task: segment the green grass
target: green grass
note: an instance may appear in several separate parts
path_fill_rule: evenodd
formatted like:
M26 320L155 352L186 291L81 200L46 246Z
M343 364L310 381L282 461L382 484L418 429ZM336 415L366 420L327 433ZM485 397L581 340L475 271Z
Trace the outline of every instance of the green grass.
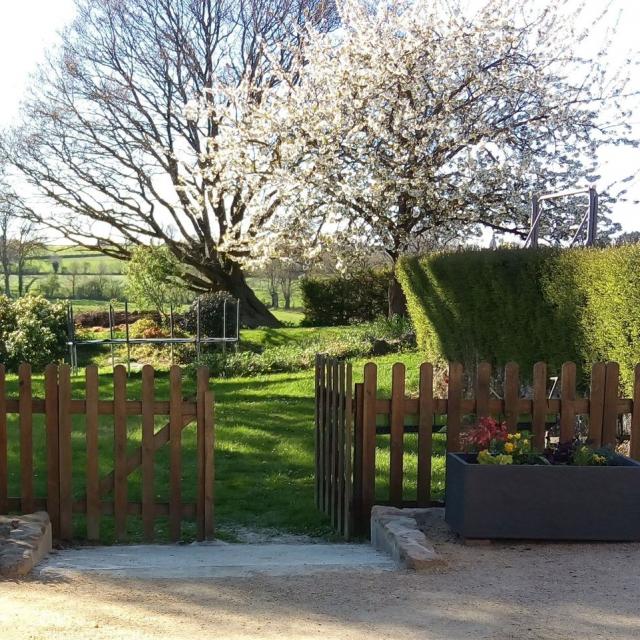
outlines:
M211 381L216 397L216 521L222 536L233 538L233 529L239 526L255 529L268 528L331 538L333 534L326 518L315 509L313 497L314 487L314 375L312 370L297 373L216 380ZM400 359L407 365L407 392L417 391L419 356L416 352L378 357L380 394L389 394L392 364ZM80 498L84 482L84 426L82 416L73 416L73 484L75 497ZM185 500L195 500L195 428L191 426L184 430L183 493ZM34 416L35 483L36 495L45 495L46 483L44 426L41 417ZM19 464L18 425L15 415L9 418L9 474L11 495L19 495ZM388 492L389 436L379 436L377 460L377 498L384 499ZM405 486L407 500L415 497L417 465L415 436L406 435ZM112 425L107 416L100 420L100 470L103 475L111 469ZM444 481L444 456L442 435L434 437L433 488L435 497L442 496ZM168 452L165 446L156 457L156 492L159 500L168 500ZM140 445L141 427L139 418L129 417L129 448ZM129 476L129 493L131 501L140 499L140 472ZM129 540L136 541L142 538L141 521L129 517ZM157 395L159 399L168 397L168 379L166 373L158 372ZM103 369L100 378L102 397L111 397L111 373ZM107 544L113 541L113 519L104 517L101 539ZM130 398L140 397L140 374L132 374L128 394ZM365 360L354 361L354 381L360 381ZM167 524L160 521L156 532L159 539L167 538ZM34 376L34 393L42 396L42 376ZM75 377L73 383L74 393L81 398L82 377ZM193 380L184 379L184 396L193 394ZM9 376L8 384L11 395L17 394L17 379ZM195 533L193 523L185 527L184 539L192 539ZM83 517L75 517L76 534L82 535ZM158 417L157 426L165 423Z

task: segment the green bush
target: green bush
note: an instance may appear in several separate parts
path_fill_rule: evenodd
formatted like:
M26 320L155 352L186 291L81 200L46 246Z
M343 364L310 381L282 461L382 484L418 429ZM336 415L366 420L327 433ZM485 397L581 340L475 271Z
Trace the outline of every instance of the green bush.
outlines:
M64 303L51 303L41 296L29 295L13 301L0 295L0 362L15 370L21 362L28 362L36 369L41 369L47 364L60 359L66 352L66 307Z
M185 313L182 322L182 327L187 331L195 335L197 328L198 304L200 311L200 335L208 337L221 337L223 329L224 305L226 300L226 336L231 337L236 334L236 299L227 292L220 291L201 294L195 299Z
M525 378L536 361L546 361L556 372L564 361L575 360L585 373L591 362L613 360L620 362L623 386L629 392L635 363L640 362L640 246L634 245L599 249L557 249L478 251L434 254L421 258L406 258L398 265L398 276L407 299L409 312L416 330L419 349L430 359L458 360L470 365L479 360L487 360L500 367L510 360L518 362Z
M391 275L389 271L381 270L368 270L348 276L339 276L306 278L301 281L302 304L305 315L303 325L312 326L334 326L371 321L382 315L386 315L388 307L388 288Z

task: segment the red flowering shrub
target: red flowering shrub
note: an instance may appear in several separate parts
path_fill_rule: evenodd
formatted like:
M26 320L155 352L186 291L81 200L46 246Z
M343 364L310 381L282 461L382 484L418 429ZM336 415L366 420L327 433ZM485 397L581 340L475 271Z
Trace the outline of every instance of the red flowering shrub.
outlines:
M508 433L506 423L500 423L493 418L489 417L484 417L479 419L478 423L462 434L462 442L466 450L477 451L483 450L489 448L492 442L503 442L507 440Z

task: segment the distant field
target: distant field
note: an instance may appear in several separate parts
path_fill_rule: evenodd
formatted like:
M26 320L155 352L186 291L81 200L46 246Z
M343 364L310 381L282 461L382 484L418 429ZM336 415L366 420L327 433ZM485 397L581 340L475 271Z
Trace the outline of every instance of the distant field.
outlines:
M39 291L39 281L54 274L54 263L58 262L58 280L61 286L60 297L65 298L71 295L72 271L76 270L76 287L88 279L98 275L117 282L123 282L124 262L112 257L105 256L94 250L89 250L74 246L52 246L29 261L28 270L34 272L24 275L24 286L30 291ZM304 316L301 311L302 301L299 284L295 282L292 288L292 309L288 310L283 309L284 299L280 292L280 309L271 310L279 320L287 324L298 325ZM271 305L271 297L268 291L268 282L266 278L252 276L247 278L248 283L261 301L268 305ZM80 312L106 309L109 301L73 299L74 312ZM11 276L10 283L13 296L17 294L18 282L17 276Z

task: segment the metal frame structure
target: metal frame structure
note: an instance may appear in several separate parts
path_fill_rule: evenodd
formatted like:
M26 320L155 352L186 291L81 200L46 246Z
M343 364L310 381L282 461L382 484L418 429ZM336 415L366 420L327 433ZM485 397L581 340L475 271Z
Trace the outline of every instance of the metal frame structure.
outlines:
M571 247L575 245L581 233L586 229L585 246L593 246L596 240L597 228L598 204L598 194L596 188L592 185L587 188L557 192L540 196L534 195L532 201L530 224L530 230L525 240L524 247L538 247L538 231L541 218L544 211L543 202L576 195L587 195L589 200L588 208L582 218L578 228L571 241L570 245Z
M115 319L115 312L113 303L109 302L109 338L92 340L76 340L73 306L70 300L67 306L67 328L70 365L75 372L78 368L77 347L92 346L110 346L112 366L115 366L115 346L126 346L127 358L127 370L130 371L132 345L169 345L171 349L171 362L174 362L174 345L192 344L196 345L196 354L200 357L202 345L220 344L225 352L228 344L232 344L237 349L240 332L240 299L233 301L235 308L235 335L227 336L227 302L226 298L223 302L222 325L222 336L214 337L203 335L201 331L200 301L197 301L196 320L196 334L192 337L181 338L174 335L174 309L170 306L169 325L170 337L152 338L131 338L129 332L129 319L128 302L124 301L125 323L125 338L118 338L114 337Z

